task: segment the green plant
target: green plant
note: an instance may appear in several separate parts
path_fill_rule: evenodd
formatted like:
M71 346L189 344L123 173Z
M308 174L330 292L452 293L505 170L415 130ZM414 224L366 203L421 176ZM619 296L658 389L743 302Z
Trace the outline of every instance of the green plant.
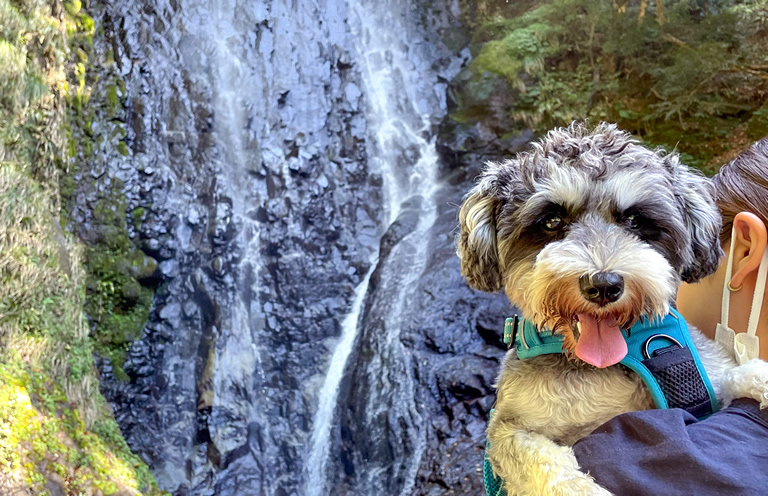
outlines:
M83 311L86 299L86 275L83 269L83 248L61 229L59 218L59 192L72 194L75 184L67 173L73 145L71 127L67 127L67 102L82 104L88 95L88 87L81 83L87 58L82 48L88 46L95 26L77 1L65 2L63 13L58 0L0 0L0 487L47 495L51 483L67 495L126 492L153 495L161 494L145 464L129 450L98 387L93 355L99 344L92 339ZM113 249L125 250L127 237L115 240ZM78 84L70 86L66 79L70 71ZM71 72L70 55L74 53L77 60Z
M474 81L481 81L488 72L503 77L515 93L514 102L507 115L520 127L529 127L540 133L575 119L612 120L651 143L686 153L693 163L708 171L732 149L747 145L747 126L750 139L762 133L762 109L768 93L768 57L764 48L768 36L763 19L768 18L768 6L764 0L747 4L730 0L693 3L683 0L649 2L570 0L537 1L524 12L510 18L490 17L476 29L474 37L480 48L471 66ZM462 102L479 98L474 94L474 99L458 97L459 107L453 114L457 121L482 120L484 116L462 109ZM464 91L471 91L471 83L463 84Z

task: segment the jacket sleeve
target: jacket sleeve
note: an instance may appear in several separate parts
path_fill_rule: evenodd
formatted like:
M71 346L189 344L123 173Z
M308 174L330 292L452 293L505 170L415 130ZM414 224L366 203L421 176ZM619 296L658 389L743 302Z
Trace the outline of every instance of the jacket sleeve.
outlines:
M680 409L652 410L623 414L611 420L575 444L573 448L582 469L592 475L600 485L619 496L648 495L705 495L754 496L768 494L768 411L761 411L755 400L739 399L727 408L702 421L697 421L692 415Z

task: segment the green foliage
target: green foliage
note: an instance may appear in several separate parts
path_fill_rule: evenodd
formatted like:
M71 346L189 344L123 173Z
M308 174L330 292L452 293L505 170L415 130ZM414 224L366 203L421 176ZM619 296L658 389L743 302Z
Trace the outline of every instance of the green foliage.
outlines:
M91 432L85 425L78 410L71 407L67 393L45 371L31 366L20 357L12 354L0 362L0 378L5 386L0 391L0 458L5 462L1 470L15 479L16 487L25 486L36 494L47 494L46 483L56 485L67 495L87 494L97 489L106 494L141 491L146 494L162 494L154 486L152 476L138 457L130 452L114 421L109 418L96 424ZM99 407L107 409L103 403Z
M46 483L59 484L67 495L88 493L96 488L109 495L129 487L148 494L159 494L145 465L128 449L98 389L93 360L94 344L88 336L88 329L82 314L84 277L81 267L81 249L66 237L49 214L50 194L25 173L5 163L0 169L0 351L0 472L0 487L25 487L37 494L46 494Z
M50 16L50 7L45 1L37 0L16 1L0 0L0 113L3 117L0 121L0 161L11 162L31 173L37 179L46 184L55 184L58 178L57 156L64 147L65 137L61 127L63 116L63 94L66 89L66 80L61 56L65 51L65 35L61 27L61 20Z
M768 104L766 104L752 114L752 118L748 122L747 134L750 139L755 140L768 136Z
M83 378L83 371L91 367L90 345L85 339L88 334L81 316L82 296L78 288L81 278L76 266L79 261L79 252L67 242L53 218L47 212L48 201L46 192L8 163L0 169L0 272L0 322L3 326L0 338L1 343L21 343L26 339L44 342L47 338L54 342L50 351L54 354L61 352L52 362L54 372L73 385ZM64 354L64 343L83 347L86 354ZM86 403L93 390L86 388L77 400Z
M58 1L0 0L0 493L43 494L51 492L69 495L92 494L161 494L145 464L129 450L99 389L92 354L102 345L91 338L83 313L86 279L82 266L82 249L62 231L59 222L59 176L63 193L73 194L75 184L71 177L60 173L68 168L65 139L72 136L64 121L68 92L84 95L67 83L69 48L76 52L79 64L84 64L79 48L90 43L94 22L80 11L79 2L64 3L66 14ZM127 235L113 241L116 251L126 247ZM139 295L148 306L146 294ZM131 316L135 321L147 316ZM57 18L51 12L62 12Z
M476 80L482 80L488 72L503 77L516 94L514 106L508 109L509 117L521 127L530 127L541 133L554 126L563 125L575 118L614 121L650 142L688 153L695 165L711 164L731 149L746 146L747 121L751 140L763 131L761 113L768 94L768 52L764 49L768 36L768 2L764 0L747 3L725 0L717 2L606 0L552 0L538 2L522 14L510 18L492 17L476 29L474 35L480 47L470 68ZM454 114L461 120L469 115L460 106L467 96L457 98L460 107Z
M112 361L116 375L123 380L129 379L121 369L129 343L139 338L148 317L154 291L138 282L137 277L146 263L144 254L136 248L129 236L126 221L126 209L121 192L122 184L114 182L110 193L101 197L94 210L93 229L98 230L98 238L87 245L85 265L87 273L87 297L85 309L91 323L96 352L107 357ZM134 217L144 215L140 208L133 212Z
M556 40L557 35L555 27L540 23L535 23L514 29L500 41L489 41L474 61L478 65L508 78L524 91L525 86L518 76L522 70L528 75L539 73L543 70L546 58L557 52L557 45L550 42Z

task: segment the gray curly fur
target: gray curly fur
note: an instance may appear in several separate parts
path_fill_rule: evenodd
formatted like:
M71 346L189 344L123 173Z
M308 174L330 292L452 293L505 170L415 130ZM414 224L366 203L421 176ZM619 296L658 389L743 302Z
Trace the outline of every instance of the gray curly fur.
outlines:
M520 361L514 348L507 353L497 383L496 411L488 426L488 457L494 472L504 480L507 492L511 495L546 496L609 495L589 475L581 472L569 445L612 417L627 411L651 408L653 403L639 376L628 374L617 362L586 365L577 351L583 317L614 320L618 328L627 329L639 318L665 315L681 280L694 281L715 271L722 253L719 243L720 217L708 179L680 164L678 156L646 148L628 134L605 122L591 128L576 122L567 128L555 129L515 159L488 163L460 209L457 245L463 275L471 286L488 292L503 289L527 322L563 335L563 355L543 355ZM690 327L701 358L719 397L722 373L735 364L721 348ZM624 280L621 296L609 303L592 302L581 286L581 280L608 271ZM767 381L750 391L750 397L762 397ZM756 372L747 371L740 382L747 385Z
M574 122L569 127L553 129L529 151L518 154L516 158L502 162L488 162L476 185L467 195L459 213L460 230L457 241L457 253L461 260L462 274L473 288L491 292L499 291L503 284L503 267L513 265L517 258L532 255L518 248L502 250L502 240L524 237L526 204L558 169L577 169L586 173L592 185L602 183L622 170L630 169L652 175L657 191L653 198L664 205L658 205L659 214L668 217L670 212L676 213L665 228L663 245L683 281L694 282L714 272L722 255L718 237L722 220L715 204L713 187L703 175L680 163L677 153L666 154L662 149L651 150L643 146L628 133L620 130L613 124L601 123L591 129L581 122ZM627 191L631 191L633 184L626 184ZM505 245L515 247L516 242Z

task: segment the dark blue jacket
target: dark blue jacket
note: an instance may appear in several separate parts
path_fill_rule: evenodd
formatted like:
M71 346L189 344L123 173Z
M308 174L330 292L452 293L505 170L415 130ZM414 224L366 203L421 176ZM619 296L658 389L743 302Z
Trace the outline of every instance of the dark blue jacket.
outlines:
M763 496L768 495L768 410L761 411L756 401L741 399L701 422L682 409L653 410L627 413L614 418L574 445L574 450L582 470L589 472L603 486L618 496L696 495Z

